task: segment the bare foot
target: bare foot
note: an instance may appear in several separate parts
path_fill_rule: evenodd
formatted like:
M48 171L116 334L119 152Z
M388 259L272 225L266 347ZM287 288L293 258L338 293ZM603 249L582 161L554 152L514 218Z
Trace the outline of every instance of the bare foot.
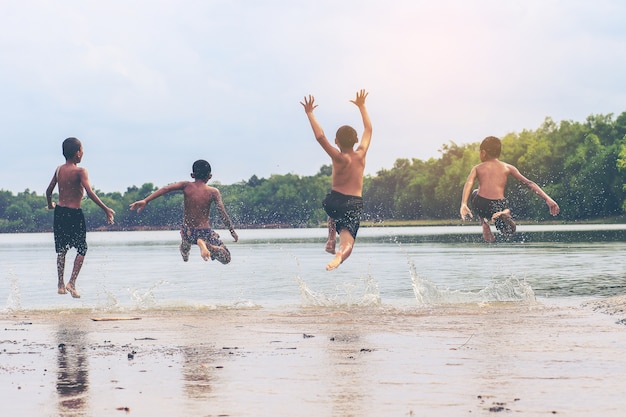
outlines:
M67 291L71 294L73 298L78 298L82 297L80 295L72 285L68 284L65 287Z
M516 231L516 225L510 213L511 213L509 209L504 210L493 214L492 219L495 223L496 227L504 236L509 237L513 236Z
M67 294L67 291L65 285L62 284L58 286L58 294L63 294L61 295Z
M197 241L197 245L198 245L201 251L201 256L205 261L209 261L211 258L211 254L208 248L206 243L202 239L198 239Z
M489 223L485 220L487 219L482 219L483 239L487 242L491 243L495 241L496 240L490 228Z
M325 251L331 254L335 254L336 252L336 240L330 240L330 239L326 242Z
M502 216L509 216L510 218L510 210L508 209L504 209L506 210L495 212L492 216L492 220L494 220Z
M326 269L328 271L335 269L340 265L343 261L341 254L342 253L339 253L327 264Z

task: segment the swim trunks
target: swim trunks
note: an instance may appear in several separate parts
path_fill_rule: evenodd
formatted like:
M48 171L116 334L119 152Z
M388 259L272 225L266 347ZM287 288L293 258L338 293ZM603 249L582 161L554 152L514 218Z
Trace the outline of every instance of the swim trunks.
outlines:
M201 239L205 242L210 245L219 246L223 248L229 255L230 251L228 250L220 239L218 234L210 228L191 228L186 226L182 226L180 231L182 240L189 244L197 244L197 240ZM214 260L218 254L215 253L215 251L211 251L211 259Z
M86 227L84 215L82 209L78 208L69 208L56 205L54 211L54 222L53 227L56 253L62 253L74 247L80 255L85 256L87 251L86 234Z
M346 195L333 190L331 190L324 199L322 205L328 216L334 219L336 223L336 229L338 232L344 229L348 230L352 237L356 239L357 233L360 226L360 220L363 210L363 202L362 197Z
M478 195L478 190L474 190L471 195L470 200L472 208L475 214L481 218L491 220L494 213L502 211L508 208L509 204L508 199L504 198L504 199L491 200ZM505 235L510 236L515 232L515 224L511 221L508 222L499 217L494 222L496 229Z

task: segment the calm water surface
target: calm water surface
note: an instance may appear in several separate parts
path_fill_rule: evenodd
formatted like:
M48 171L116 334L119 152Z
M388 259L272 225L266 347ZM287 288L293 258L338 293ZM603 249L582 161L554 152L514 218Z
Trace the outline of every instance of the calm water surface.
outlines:
M230 265L202 261L195 246L189 262L183 263L178 250L179 236L177 231L125 232L88 232L89 249L77 286L82 295L80 301L56 294L56 260L52 234L0 234L0 307L4 310L50 310L71 307L112 311L166 308L242 308L271 306L386 305L406 307L434 304L503 300L510 301L539 298L600 297L623 294L626 288L626 225L594 225L590 226L520 226L516 241L488 245L480 241L480 227L362 228L351 258L337 270L328 272L323 269L331 256L324 252L325 229L239 230L240 242L234 243L227 232L220 232L233 255ZM75 251L69 251L65 272L68 278Z
M118 415L183 417L192 416L424 416L491 415L499 411L521 415L621 416L626 405L624 349L626 345L624 327L586 309L568 308L588 300L623 294L626 289L626 226L522 226L514 242L482 244L479 227L362 228L352 257L335 272L323 269L331 256L324 252L325 229L241 230L238 244L225 239L234 257L230 265L202 261L196 246L187 264L179 256L177 231L88 233L89 250L77 286L83 297L78 300L56 294L56 261L52 234L0 234L0 309L6 318L0 341L0 398L3 416L105 416ZM141 320L91 322L92 316L126 316L127 311ZM71 251L67 262L68 272L76 252Z

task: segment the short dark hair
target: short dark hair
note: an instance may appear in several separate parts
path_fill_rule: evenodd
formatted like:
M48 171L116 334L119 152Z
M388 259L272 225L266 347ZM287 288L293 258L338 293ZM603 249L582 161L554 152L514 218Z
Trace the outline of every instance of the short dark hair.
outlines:
M62 151L64 156L67 160L73 158L80 149L81 147L81 141L74 137L69 137L64 140L62 146Z
M211 173L211 167L209 163L205 160L200 159L194 162L192 167L192 171L194 175L194 178L203 180L208 179Z
M352 147L358 141L357 134L356 130L350 126L344 125L339 128L336 133L336 137L337 141L341 147L345 148Z
M480 150L484 150L488 157L495 158L499 158L501 151L501 141L498 137L490 136L485 138L482 142L480 146Z

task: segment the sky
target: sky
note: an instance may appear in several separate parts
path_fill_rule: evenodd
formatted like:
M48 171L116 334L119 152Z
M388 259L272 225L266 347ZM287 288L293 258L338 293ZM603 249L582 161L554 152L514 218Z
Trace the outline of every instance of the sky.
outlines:
M300 102L306 94L314 94L317 105L316 116L332 142L337 127L348 124L363 132L358 108L350 102L359 88L368 90L367 104L374 130L367 158L366 175L391 168L398 158L438 159L443 145L475 143L487 136L538 129L546 118L584 122L589 115L626 112L626 3L621 0L402 0L380 1L356 0L108 0L20 1L0 0L0 189L17 193L29 189L43 195L56 167L64 162L60 146L65 137L78 137L85 146L81 166L87 168L93 187L103 192L125 192L128 187L151 183L158 187L188 178L195 159L207 159L213 167L213 183L231 184L278 174L314 175L330 160L315 139Z

